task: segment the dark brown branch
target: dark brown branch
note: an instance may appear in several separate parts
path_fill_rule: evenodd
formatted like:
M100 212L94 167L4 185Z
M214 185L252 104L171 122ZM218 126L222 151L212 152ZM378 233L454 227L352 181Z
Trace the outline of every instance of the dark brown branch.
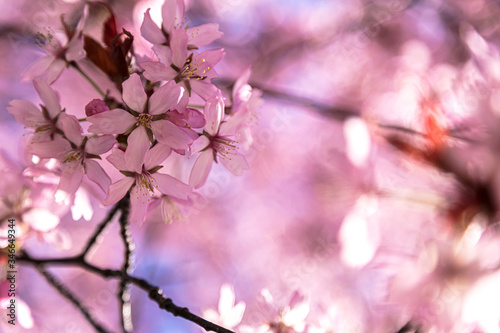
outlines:
M102 333L108 333L109 331L104 328L100 323L98 323L89 311L83 304L80 300L76 298L70 290L52 274L45 270L43 264L35 264L35 267L40 274L46 279L48 283L54 287L62 296L68 300L78 309L97 332Z
M198 325L207 331L222 333L235 333L232 331L224 328L200 317L192 313L186 308L175 305L172 300L163 296L160 289L143 279L132 276L128 274L124 274L121 270L103 269L93 265L87 262L80 256L66 258L44 259L38 259L32 258L27 252L23 251L17 258L20 262L28 263L34 265L44 265L74 266L79 267L107 279L113 278L125 280L148 293L149 297L158 304L160 308L174 315L185 319Z
M94 233L89 239L87 242L86 246L82 253L82 256L86 256L90 250L95 244L99 242L99 238L102 233L107 226L112 220L113 218L119 210L123 209L124 202L120 201L110 210L105 218L97 228Z

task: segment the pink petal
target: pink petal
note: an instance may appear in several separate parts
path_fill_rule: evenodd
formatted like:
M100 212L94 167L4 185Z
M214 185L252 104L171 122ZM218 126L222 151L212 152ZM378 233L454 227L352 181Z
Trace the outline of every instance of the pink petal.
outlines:
M205 128L208 133L213 136L217 134L218 132L224 111L224 101L220 95L210 99L206 102L204 110L205 120L206 118L206 124Z
M162 7L162 11L163 27L169 32L174 28L179 28L182 23L184 12L184 0L166 0Z
M104 170L99 164L99 163L91 159L86 159L85 164L85 171L89 179L98 185L102 189L105 194L108 190L111 184L111 180Z
M116 139L111 135L101 135L103 136L93 137L89 138L85 146L85 151L91 154L98 155L100 155L108 151L113 147L116 142Z
M107 206L115 204L117 202L125 196L127 192L130 188L135 182L135 178L130 177L126 177L110 185L106 198L104 199L103 204ZM133 199L132 197L131 195L131 199Z
M114 109L108 111L91 116L86 119L93 124L88 129L90 133L100 134L121 134L127 131L135 122L136 118L129 113L121 109Z
M210 145L210 141L206 136L202 135L197 139L195 140L191 146L191 155L195 154L206 148Z
M67 46L68 47L66 52L65 57L67 61L76 61L85 58L86 54L86 53L83 47L84 46L84 42L83 38L73 38Z
M159 142L164 144L172 148L177 149L187 149L192 142L193 141L189 135L180 128L176 126L171 122L167 120L162 120L154 122L153 131L156 138Z
M224 49L216 49L214 50L208 50L203 52L196 56L198 67L198 73L200 73L200 71L206 70L207 72L213 69L216 64L223 58L225 54ZM207 73L203 73L201 74L205 74Z
M196 189L200 187L205 183L212 166L213 160L213 149L209 149L201 153L201 154L196 161L191 172L189 181L189 185Z
M143 37L150 42L154 44L163 44L166 40L160 28L155 24L151 18L150 13L150 8L148 8L144 14L144 19L140 29L142 37Z
M183 96L182 92L182 88L180 87L172 80L158 89L149 99L149 113L155 115L163 113L171 109L175 109Z
M156 183L160 192L166 195L185 200L187 200L190 195L194 192L190 186L171 176L166 174L155 173L152 176Z
M172 150L170 147L160 143L158 143L146 153L145 158L144 167L148 170L154 167L159 165L170 155Z
M80 146L83 140L82 132L83 130L80 125L76 117L74 116L68 116L61 120L61 126L63 131L65 135L68 139L70 141L78 147Z
M106 158L117 170L126 171L127 169L125 161L124 152L120 149L116 147L112 150L112 153Z
M221 156L223 155L218 154L219 159L222 165L224 165L226 169L232 173L233 174L238 176L242 174L244 170L248 170L249 168L248 164L244 156L239 154L229 154L225 157Z
M151 201L151 193L148 189L143 186L134 186L131 190L130 196L131 204L130 217L129 215L130 222L135 223L142 223L146 214L148 206Z
M133 110L137 112L142 113L146 105L147 100L147 96L143 88L141 80L139 74L134 73L122 84L123 90L123 94L122 94L124 102Z
M171 33L171 40L170 45L172 53L172 60L173 64L180 68L183 68L186 61L188 57L187 45L188 35L184 29L174 29Z
M36 155L41 158L62 158L64 154L73 150L68 142L68 141L62 138L51 141L41 142L37 142L33 143L28 146L28 152L32 154Z
M56 117L61 111L61 107L59 103L59 99L56 93L50 86L47 82L40 79L35 79L33 82L34 86L43 102L43 103L50 115L52 119Z
M170 65L172 62L172 53L170 47L163 45L154 45L152 48L154 52L158 58L160 62L166 65Z
M206 80L190 80L191 87L193 91L197 94L204 100L208 100L208 99L216 97L219 91L219 89L209 81L205 79Z
M213 23L208 23L210 24L205 24L187 29L187 31L189 38L188 44L193 45L198 47L205 46L220 38L224 34L218 30L219 26Z
M7 111L19 122L28 127L36 127L42 123L45 123L46 121L41 112L34 104L28 101L20 100L14 100L10 102L10 107L7 107Z
M49 84L52 84L59 77L63 70L66 66L66 62L64 60L56 58L47 70L46 75L46 79Z
M81 184L84 172L82 164L79 162L71 162L62 164L63 170L60 181L56 194L56 201L61 202L65 201L71 197L74 194Z
M18 316L17 320L20 326L24 328L25 329L29 329L33 328L34 324L34 322L29 306L23 300L18 298L17 301Z
M43 208L33 208L27 212L22 215L22 220L28 224L32 229L42 232L47 232L53 229L58 225L60 221L59 217L48 210Z
M229 136L236 135L240 130L243 126L247 124L250 113L248 112L238 112L232 116L226 121L221 124L219 132L219 135L224 136Z
M143 74L145 78L153 82L161 81L166 80L172 80L178 73L170 67L166 67L163 63L157 62L143 62L139 65L145 70Z
M52 55L48 55L38 60L32 64L21 74L22 80L23 81L30 81L44 74L55 59L56 58Z
M138 172L136 173L141 173L144 160L146 153L149 150L151 143L145 130L144 126L138 126L130 135L127 140L128 145L124 155L126 165L128 170Z

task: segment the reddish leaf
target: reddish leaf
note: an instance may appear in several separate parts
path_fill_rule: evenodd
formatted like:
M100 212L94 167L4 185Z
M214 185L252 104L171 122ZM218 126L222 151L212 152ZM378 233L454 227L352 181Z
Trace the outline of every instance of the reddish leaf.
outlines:
M84 35L84 48L87 54L87 58L93 63L100 69L109 76L113 78L117 76L117 68L110 56L107 50L91 37Z
M114 15L110 8L108 6L108 8L110 12L110 16L107 20L104 25L103 34L103 42L109 47L111 46L112 42L118 34L117 32L115 16Z

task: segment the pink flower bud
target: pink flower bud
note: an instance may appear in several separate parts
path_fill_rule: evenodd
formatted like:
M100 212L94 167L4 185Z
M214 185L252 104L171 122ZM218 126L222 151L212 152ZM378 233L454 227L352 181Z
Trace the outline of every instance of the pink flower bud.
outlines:
M92 101L85 106L85 112L87 116L90 116L98 114L107 111L109 111L109 108L103 100L99 99L93 99Z

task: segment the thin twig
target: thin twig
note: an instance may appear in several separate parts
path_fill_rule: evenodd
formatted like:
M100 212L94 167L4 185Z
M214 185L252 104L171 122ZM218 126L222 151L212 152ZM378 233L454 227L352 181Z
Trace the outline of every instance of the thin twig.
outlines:
M69 63L70 65L71 66L77 70L92 86L101 96L104 100L106 98L106 94L102 91L95 81L91 78L84 72L83 71L77 63L73 61Z
M45 270L43 264L35 264L35 267L40 274L46 279L48 283L54 287L62 296L68 300L78 309L97 332L102 333L106 333L111 332L107 330L99 323L96 320L89 311L77 297L60 281L52 274Z
M105 218L97 228L92 236L91 236L87 242L86 246L82 253L82 256L86 256L90 250L93 246L93 245L97 243L101 234L107 226L112 220L116 213L123 208L123 201L120 201L110 210Z
M29 263L35 265L46 264L44 265L74 266L79 267L107 279L113 278L116 279L123 279L148 293L149 297L158 304L159 307L175 316L181 317L198 325L207 331L222 333L235 333L232 331L224 328L200 317L192 313L186 308L175 305L171 299L164 297L161 290L147 281L143 279L132 276L128 274L124 274L121 270L103 269L89 263L84 260L81 256L65 258L45 259L37 259L33 258L24 250L17 259L21 262Z
M128 220L129 212L129 199L123 206L119 220L120 228L120 234L124 247L124 261L121 270L124 276L131 272L133 263L133 251L135 246L131 237L129 219ZM130 285L126 279L122 278L119 284L118 297L120 304L120 314L123 332L128 333L133 331L133 325L131 315L131 306L130 297L131 299Z

